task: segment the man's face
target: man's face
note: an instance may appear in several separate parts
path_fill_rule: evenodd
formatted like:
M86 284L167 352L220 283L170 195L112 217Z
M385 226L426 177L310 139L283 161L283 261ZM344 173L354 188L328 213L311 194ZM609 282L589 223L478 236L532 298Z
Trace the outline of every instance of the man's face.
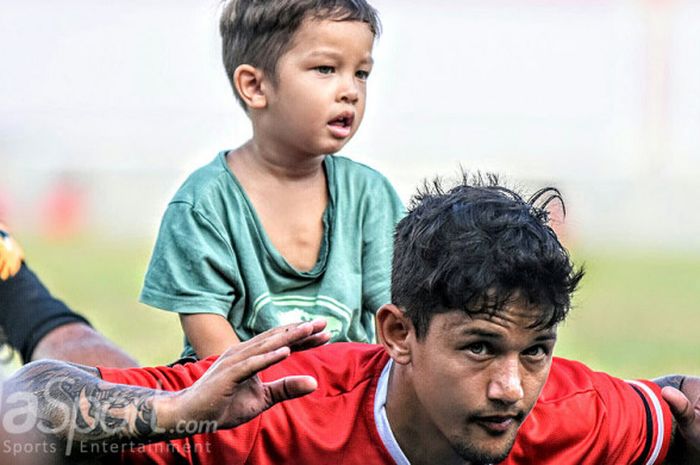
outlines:
M277 144L289 150L317 155L337 152L353 137L361 122L365 111L366 82L372 67L372 51L374 36L367 24L359 21L341 21L306 19L295 34L292 48L281 57L277 65L277 84L268 89L268 107L266 128Z
M420 416L418 423L433 443L443 443L449 456L453 453L472 463L496 463L504 460L513 445L519 427L534 405L548 376L556 335L556 328L529 328L537 311L514 302L492 317L484 314L471 317L461 311L454 311L433 316L424 339L414 341L411 359L411 374Z

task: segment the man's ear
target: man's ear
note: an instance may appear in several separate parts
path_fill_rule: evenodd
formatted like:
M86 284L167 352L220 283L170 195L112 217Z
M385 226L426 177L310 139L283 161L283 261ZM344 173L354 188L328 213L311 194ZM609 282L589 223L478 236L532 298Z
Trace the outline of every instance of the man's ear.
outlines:
M267 98L265 94L263 81L264 75L263 71L257 68L247 64L243 64L238 66L234 72L233 80L236 90L249 109L261 109L266 107L267 103Z
M411 360L411 343L415 338L415 331L412 322L407 318L402 310L394 304L384 304L377 312L376 316L378 335L378 340L382 342L389 354L396 363L403 364L408 364Z

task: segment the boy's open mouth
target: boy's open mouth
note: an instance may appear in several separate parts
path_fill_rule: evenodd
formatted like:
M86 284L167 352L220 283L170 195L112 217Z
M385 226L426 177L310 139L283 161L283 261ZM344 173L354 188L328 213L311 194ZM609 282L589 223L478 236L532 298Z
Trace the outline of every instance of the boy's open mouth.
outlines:
M346 112L339 115L327 123L332 133L336 137L341 138L345 138L349 136L351 131L353 120L354 122L354 113Z

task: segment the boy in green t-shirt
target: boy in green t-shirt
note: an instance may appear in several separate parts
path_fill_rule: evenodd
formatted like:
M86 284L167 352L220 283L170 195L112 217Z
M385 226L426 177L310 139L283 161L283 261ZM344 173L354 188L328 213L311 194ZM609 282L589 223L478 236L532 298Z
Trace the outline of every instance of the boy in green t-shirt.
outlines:
M346 158L334 156L356 133L365 111L366 82L373 65L372 48L380 27L376 11L364 0L233 0L224 5L221 21L224 65L236 95L252 122L253 138L238 149L220 152L212 162L193 173L175 195L165 213L141 295L142 303L179 313L186 338L184 355L207 356L223 352L227 347L277 325L321 317L327 320L334 341L374 341L374 312L390 299L389 285L393 227L405 210L393 188L380 173Z

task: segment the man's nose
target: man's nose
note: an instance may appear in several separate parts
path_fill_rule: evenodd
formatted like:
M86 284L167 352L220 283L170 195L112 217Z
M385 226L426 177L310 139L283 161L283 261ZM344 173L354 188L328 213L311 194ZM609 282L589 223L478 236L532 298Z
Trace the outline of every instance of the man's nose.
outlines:
M502 360L496 367L495 365L493 374L489 383L487 395L489 399L502 402L508 404L513 404L524 398L524 392L522 384L521 367L517 357L513 357Z

